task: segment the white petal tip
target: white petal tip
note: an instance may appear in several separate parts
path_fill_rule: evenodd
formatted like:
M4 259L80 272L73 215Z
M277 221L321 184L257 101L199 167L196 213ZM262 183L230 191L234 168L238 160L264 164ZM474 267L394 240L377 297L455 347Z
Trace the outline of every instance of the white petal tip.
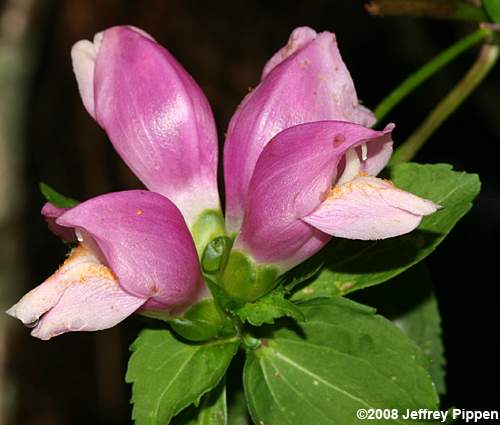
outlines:
M94 92L94 71L97 52L96 46L88 40L81 40L74 44L71 50L71 54L74 72L76 77L82 101L86 109L92 117L95 117Z
M17 319L17 304L16 304L10 308L4 312L6 313L6 314L12 317Z

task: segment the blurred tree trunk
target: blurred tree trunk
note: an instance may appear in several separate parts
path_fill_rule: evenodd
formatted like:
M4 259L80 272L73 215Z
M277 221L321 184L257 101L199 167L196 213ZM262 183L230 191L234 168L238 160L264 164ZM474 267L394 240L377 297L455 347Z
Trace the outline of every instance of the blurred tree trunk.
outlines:
M24 197L23 167L24 141L26 122L26 102L32 68L32 44L36 26L32 25L35 16L46 2L38 0L7 0L0 5L0 175L0 312L0 385L0 425L4 425L15 402L16 387L14 382L6 369L6 363L9 346L10 327L14 323L2 312L19 297L25 277L24 271L26 263L22 255L21 245L23 232L22 225Z

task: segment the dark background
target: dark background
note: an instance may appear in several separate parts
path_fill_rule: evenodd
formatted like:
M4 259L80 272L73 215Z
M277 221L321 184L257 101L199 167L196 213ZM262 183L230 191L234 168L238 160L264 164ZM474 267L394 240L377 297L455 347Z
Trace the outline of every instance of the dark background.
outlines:
M29 22L32 71L28 79L26 109L22 124L24 145L20 171L21 210L11 225L20 239L19 252L23 258L24 288L17 282L11 282L7 300L11 305L22 294L48 277L64 257L66 249L46 228L39 211L44 202L38 190L38 182L44 181L73 198L84 199L106 192L140 186L115 153L101 130L86 113L81 103L72 73L69 52L73 43L111 25L127 23L143 28L169 49L201 85L211 103L222 136L233 110L250 87L256 85L263 65L272 53L284 44L293 28L303 25L336 33L344 60L350 69L360 98L372 108L403 78L457 39L475 28L469 24L406 18L375 18L368 16L360 0L290 1L255 1L229 0L205 2L191 0L99 1L64 0L43 2ZM499 161L500 157L500 79L497 67L458 112L441 127L416 158L419 162L449 162L457 169L480 174L484 187L473 209L459 224L428 261L433 277L440 306L448 366L446 407L453 405L466 409L499 409L499 371L497 273L500 199ZM130 422L129 389L123 382L129 345L140 326L137 320L131 319L116 328L98 333L66 334L47 343L31 338L28 331L12 320L8 325L6 381L8 425L125 424ZM432 78L388 117L398 125L394 134L396 143L405 139L435 104L460 78L474 59L478 49L473 49ZM0 9L10 2L0 0Z

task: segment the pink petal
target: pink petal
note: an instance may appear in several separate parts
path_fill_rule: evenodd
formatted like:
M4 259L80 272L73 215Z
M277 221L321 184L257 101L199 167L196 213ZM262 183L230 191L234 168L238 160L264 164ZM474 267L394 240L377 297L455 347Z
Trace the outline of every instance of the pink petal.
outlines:
M356 124L337 121L324 121L299 125L285 130L277 135L264 149L256 165L249 189L249 199L241 231L235 242L235 248L247 251L260 263L271 263L279 266L283 271L303 261L323 247L330 237L300 219L310 214L319 206L337 178L337 167L348 149L359 147L364 143L368 145L384 143L390 141L390 130L375 131Z
M42 208L41 213L44 217L50 230L56 235L62 239L67 242L76 242L76 237L74 229L69 228L57 225L55 220L60 217L62 214L68 210L68 208L59 208L55 206L48 201Z
M41 339L46 340L66 332L75 331L92 331L110 328L125 319L145 303L146 299L133 296L122 290L112 272L105 266L101 264L95 255L84 247L78 247L73 250L70 256L60 268L50 278L27 294L15 305L8 310L7 314L19 319L26 325L33 328L32 335Z
M229 125L224 151L224 162L226 193L226 213L229 232L236 232L240 225L248 199L248 189L255 165L265 145L279 132L289 127L303 123L324 120L342 120L370 126L375 120L373 114L359 103L351 77L340 55L334 34L326 32L317 34L310 28L299 28L293 32L287 46L274 55L264 69L264 79L243 101L233 116Z
M94 43L95 59L89 42L80 42L75 45L73 55L75 72L85 106L105 130L118 153L132 170L150 190L160 193L172 200L182 212L189 225L203 209L219 209L217 186L217 135L211 109L201 89L170 53L142 31L130 27L122 26L108 29L98 38L98 46Z
M303 218L305 222L330 235L352 239L370 240L383 239L408 233L417 227L424 216L434 213L440 207L430 201L418 197L395 187L391 182L373 177L358 177L350 182L334 188L322 204L311 214Z
M84 202L66 212L57 221L58 225L75 228L84 235L84 243L89 235L101 252L107 264L117 277L123 289L135 296L147 299L151 298L171 312L182 311L200 299L206 291L199 264L195 246L185 222L180 212L167 198L152 192L135 190L103 195Z
M265 79L270 72L278 65L317 37L317 33L312 28L306 27L299 27L293 30L286 45L277 51L268 61L265 65L262 72L261 81Z

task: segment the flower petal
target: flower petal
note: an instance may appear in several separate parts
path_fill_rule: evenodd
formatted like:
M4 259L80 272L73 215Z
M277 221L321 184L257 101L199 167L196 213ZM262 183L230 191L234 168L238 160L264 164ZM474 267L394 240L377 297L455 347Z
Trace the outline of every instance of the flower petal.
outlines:
M118 153L133 171L150 190L160 193L172 200L182 212L190 225L194 218L204 209L219 209L219 202L217 188L217 139L215 126L210 106L200 88L169 52L140 30L130 27L123 26L111 28L103 32L93 52L88 42L79 42L72 48L75 72L85 106L105 130Z
M180 211L166 198L156 193L138 190L134 190L103 195L82 203L63 214L57 221L58 225L75 228L92 238L102 253L107 264L117 277L123 289L136 297L151 298L171 312L182 311L200 299L205 293L205 288L194 243Z
M358 177L350 182L334 188L319 208L309 215L303 218L305 222L330 235L352 239L370 240L383 239L408 233L417 227L424 216L434 213L440 207L430 201L418 197L395 187L391 182L373 177Z
M268 61L265 65L262 72L261 81L265 79L267 76L274 68L307 44L316 38L317 34L312 28L306 27L299 27L293 30L286 45L277 51Z
M65 262L50 278L27 294L6 313L19 319L26 325L33 328L32 335L41 339L46 340L69 331L91 331L110 328L123 320L144 304L146 299L133 296L122 290L112 272L105 266L101 264L95 255L84 247L80 247L74 249L69 257Z
M76 242L76 236L74 230L66 227L60 226L56 224L56 219L60 217L62 214L68 210L68 208L59 208L55 206L48 201L42 208L41 213L44 217L50 230L56 235L66 242Z
M311 28L298 28L293 32L287 45L272 57L264 69L263 80L243 101L230 121L224 151L224 163L227 205L226 212L229 232L236 232L240 225L248 198L248 188L255 165L265 145L279 132L289 127L303 123L324 120L342 120L370 126L375 120L373 114L359 103L351 77L340 55L334 34L326 32L316 34Z
M256 165L249 189L249 199L241 230L235 242L235 247L250 253L258 262L278 265L283 271L294 266L318 251L331 238L300 219L310 214L319 206L337 178L337 166L348 150L359 147L363 144L382 143L390 140L390 130L375 131L356 124L337 121L324 121L304 124L289 128L278 134L264 149Z

